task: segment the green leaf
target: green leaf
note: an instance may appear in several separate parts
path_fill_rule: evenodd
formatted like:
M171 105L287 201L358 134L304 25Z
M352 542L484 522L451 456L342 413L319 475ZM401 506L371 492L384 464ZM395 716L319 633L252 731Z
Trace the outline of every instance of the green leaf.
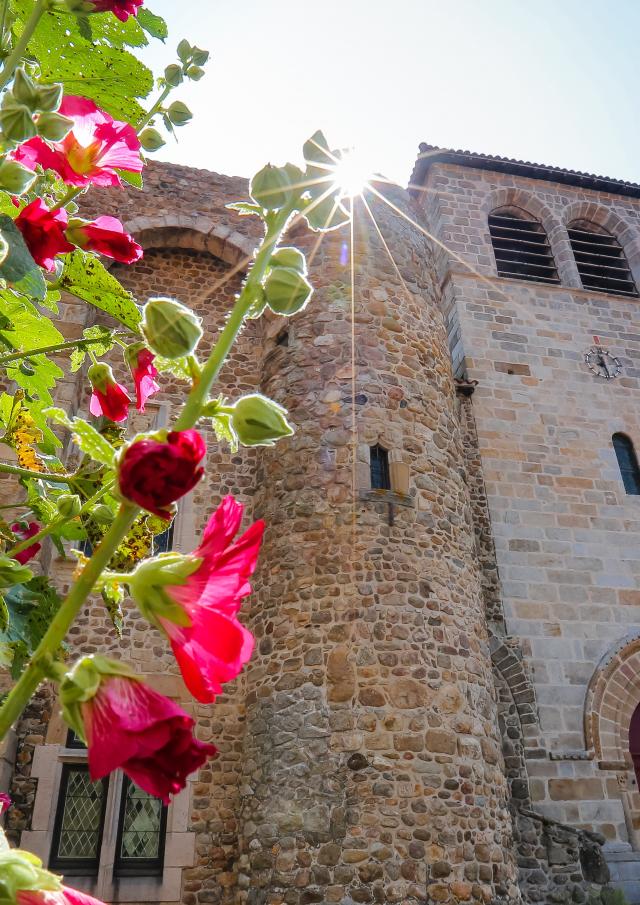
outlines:
M136 173L128 171L122 170L116 168L116 171L123 182L128 184L135 188L139 189L143 189L143 177L141 173Z
M170 359L166 359L161 356L157 356L154 360L154 365L160 373L169 373L179 379L190 382L192 377L189 367L187 358Z
M109 314L134 332L139 332L141 313L132 295L106 269L96 256L82 251L78 249L65 257L63 270L59 282L61 288L68 291Z
M107 582L100 592L117 635L119 639L122 639L122 633L124 618L122 607L122 603L124 599L124 591L122 585L117 582Z
M9 625L5 631L0 632L0 644L6 644L11 648L13 655L11 671L13 679L19 678L24 661L33 654L62 603L62 599L46 577L39 576L22 585L16 585L5 594L5 602L9 615Z
M101 342L92 343L90 347L93 354L97 357L101 357L111 350L114 344L111 331L106 327L102 325L96 325L83 330L83 337L87 339L101 339ZM82 346L73 350L71 354L71 372L74 373L79 370L83 363L87 352L87 346Z
M159 16L154 14L146 7L142 7L138 12L137 19L140 26L152 37L160 40L164 42L168 35L168 29L165 20Z
M228 209L233 210L244 216L251 215L256 215L261 216L263 212L262 206L246 202L235 202L224 205Z
M20 292L43 301L46 295L46 286L41 269L35 262L30 253L20 231L13 220L5 214L0 214L0 237L8 244L8 253L0 265L0 277Z
M47 317L25 298L17 296L9 290L1 290L0 295L0 317L4 317L11 323L11 329L0 328L0 342L13 350L26 352L34 348L57 344L64 341L64 337ZM26 360L17 360L5 365L7 377L26 390L30 397L34 397L47 404L51 404L52 398L50 391L64 374L55 362L43 354L31 356Z
M107 440L92 426L82 419L78 418L70 419L62 409L56 408L48 408L45 413L50 419L65 426L72 431L73 439L77 446L94 460L108 466L113 466L115 454L115 450Z

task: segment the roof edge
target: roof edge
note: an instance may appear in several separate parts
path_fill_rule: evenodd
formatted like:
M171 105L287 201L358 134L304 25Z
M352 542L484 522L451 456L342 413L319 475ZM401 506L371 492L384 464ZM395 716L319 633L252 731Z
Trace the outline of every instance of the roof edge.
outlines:
M432 166L441 163L504 173L529 178L571 185L581 188L640 199L640 184L552 166L548 166L519 160L461 150L447 149L422 143L419 147L419 154L412 173L408 191L414 198L418 196Z

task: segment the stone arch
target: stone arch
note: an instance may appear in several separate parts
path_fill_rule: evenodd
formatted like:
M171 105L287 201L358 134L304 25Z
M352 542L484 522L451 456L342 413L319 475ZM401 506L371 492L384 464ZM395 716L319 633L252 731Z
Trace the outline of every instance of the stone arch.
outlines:
M571 223L578 220L585 220L601 227L613 236L620 244L631 270L636 287L640 287L640 238L638 234L637 227L611 208L593 201L576 201L567 205L563 212L562 221L565 229Z
M208 252L231 266L243 269L251 259L257 242L243 235L224 223L202 216L191 216L187 214L168 214L160 217L148 216L134 217L125 223L126 228L131 231L144 248L176 247Z
M492 665L504 680L512 695L516 706L525 737L534 734L533 730L537 728L538 719L534 687L525 668L521 652L515 640L509 637L499 637L495 635L490 635L489 642Z
M501 187L490 193L484 201L483 210L488 218L490 212L503 208L516 208L536 219L542 226L547 235L561 284L573 286L581 286L580 281L566 231L562 223L555 213L535 195L521 188L511 187Z
M584 708L584 721L585 743L587 750L592 751L602 767L621 770L632 769L632 761L629 752L629 724L634 711L640 700L640 631L636 630L620 640L604 654L592 676L586 692Z

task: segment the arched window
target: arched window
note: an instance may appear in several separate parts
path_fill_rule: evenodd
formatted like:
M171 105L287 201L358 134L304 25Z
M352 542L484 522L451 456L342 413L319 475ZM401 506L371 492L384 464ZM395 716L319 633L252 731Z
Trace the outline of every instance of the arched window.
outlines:
M389 490L391 488L389 462L389 455L387 450L378 443L370 448L370 467L371 489Z
M638 292L623 250L618 241L601 227L589 221L578 220L570 223L567 230L582 284L585 289L630 296L637 296Z
M640 469L633 443L629 437L622 433L617 433L613 435L612 440L624 486L627 494L636 495L640 495Z
M640 787L640 703L632 715L629 727L629 750L632 758L638 786Z
M541 224L525 212L512 208L504 208L493 211L489 216L488 224L499 275L517 279L558 284L559 280L555 264L547 236Z

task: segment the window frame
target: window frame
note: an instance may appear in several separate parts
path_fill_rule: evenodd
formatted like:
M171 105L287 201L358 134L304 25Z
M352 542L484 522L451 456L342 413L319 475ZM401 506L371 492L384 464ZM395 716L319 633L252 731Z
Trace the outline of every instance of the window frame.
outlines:
M623 245L615 235L597 222L584 218L577 218L566 224L567 235L582 288L587 291L613 295L628 298L636 298L640 295L637 284Z
M524 209L511 206L503 206L491 210L487 216L487 226L497 274L500 278L528 282L541 283L545 285L561 285L558 267L548 233L541 221ZM497 247L496 243L516 245L516 249ZM510 234L521 232L534 238L514 237ZM515 221L512 226L495 222L496 220ZM522 230L522 224L529 224L529 229ZM532 258L540 258L541 262L537 262ZM504 236L498 233L504 231Z
M626 495L635 496L640 496L640 466L634 444L631 438L625 432L619 431L613 434L611 439L617 462L620 477L624 487ZM621 459L618 449L624 446L630 462L630 467L622 467Z
M369 447L369 452L370 456L369 463L369 473L371 490L378 491L391 491L391 480L389 454L389 450L379 443L377 443ZM380 468L381 484L374 484L374 461L373 456L375 454ZM379 457L379 453L385 454Z
M48 864L51 869L62 871L65 875L74 876L94 877L98 875L100 867L109 791L109 776L97 781L103 787L102 802L96 851L94 859L69 858L61 857L59 853L69 780L71 773L75 771L82 771L89 775L89 767L85 761L62 762L62 768Z
M123 774L120 793L113 872L114 879L125 877L157 877L163 875L166 846L168 805L161 803L158 856L154 858L136 859L123 858L121 853L127 797L129 788L136 785L127 776Z

